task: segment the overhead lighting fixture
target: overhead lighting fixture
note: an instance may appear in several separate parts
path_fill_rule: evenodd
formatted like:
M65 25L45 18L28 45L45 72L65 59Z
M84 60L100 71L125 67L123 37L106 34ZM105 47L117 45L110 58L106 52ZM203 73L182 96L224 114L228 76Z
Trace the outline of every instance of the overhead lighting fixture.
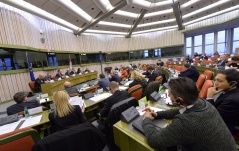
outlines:
M189 6L190 6L195 3L200 2L200 0L189 0L191 1L187 2L180 6L181 9L186 8Z
M103 13L105 13L110 10L114 8L113 7L109 1L110 0L93 0L96 5L101 9Z
M101 21L97 24L99 25L103 25L108 26L118 27L131 28L131 25L122 24L109 22Z
M237 6L234 6L230 8L217 12L203 17L190 21L183 24L184 26L192 24L196 22L198 22L209 18L223 14L231 11L239 9L239 5L235 5Z
M189 13L181 17L184 19L197 14L210 9L218 6L228 2L232 0L222 0L217 2L202 8L192 12L193 13Z
M131 35L141 34L151 32L158 31L167 30L174 29L178 29L178 28L177 24L176 26L171 26L160 28L153 29L147 30L136 32L135 32Z
M135 19L136 18L138 17L138 14L125 11L119 10L115 12L114 15L122 16Z
M145 14L144 17L149 18L147 17L152 17L165 14L172 13L173 11L173 9L166 9L168 10L159 11Z
M119 32L107 31L93 30L86 30L85 33L93 33L106 34L120 35L127 35L127 33L123 32Z
M170 5L168 4L173 4L173 0L166 0L161 2L153 3L150 2L145 0L127 0L127 4L132 5L130 6L134 6L148 10L161 6Z
M162 24L176 21L176 19L167 19L169 20L165 20L154 22L149 23L141 24L138 25L137 28L141 27L145 27L149 26Z

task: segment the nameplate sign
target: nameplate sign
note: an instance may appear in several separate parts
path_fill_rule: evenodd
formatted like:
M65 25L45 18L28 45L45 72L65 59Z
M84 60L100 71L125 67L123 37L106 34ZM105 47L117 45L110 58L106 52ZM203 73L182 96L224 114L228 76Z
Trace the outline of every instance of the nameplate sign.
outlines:
M98 88L98 93L103 93L103 88L99 89Z
M44 93L46 94L42 94L41 97L43 98L47 98L48 97L48 93Z
M28 110L29 114L30 115L31 115L43 112L42 107L43 106L38 106L40 107L33 108Z

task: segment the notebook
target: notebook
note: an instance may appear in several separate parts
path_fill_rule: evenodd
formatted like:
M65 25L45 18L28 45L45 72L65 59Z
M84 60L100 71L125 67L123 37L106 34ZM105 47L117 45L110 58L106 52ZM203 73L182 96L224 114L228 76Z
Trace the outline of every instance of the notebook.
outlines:
M0 118L0 126L3 125L11 123L18 121L18 114L17 113L6 117L4 117Z

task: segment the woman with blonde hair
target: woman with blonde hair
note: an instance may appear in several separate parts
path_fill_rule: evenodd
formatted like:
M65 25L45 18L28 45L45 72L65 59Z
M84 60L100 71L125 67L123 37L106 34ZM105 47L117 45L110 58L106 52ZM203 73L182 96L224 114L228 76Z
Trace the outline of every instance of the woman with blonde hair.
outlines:
M133 82L129 84L129 87L132 87L139 84L142 86L143 90L144 93L144 90L147 86L147 81L145 79L138 71L134 70L131 72L131 79L133 79Z
M72 127L85 122L87 121L85 116L83 112L85 111L84 107L81 109L79 105L71 105L69 102L69 96L67 92L65 91L58 91L53 94L53 101L55 108L55 109L53 112L49 113L49 118L51 126L51 132L59 131L65 129Z

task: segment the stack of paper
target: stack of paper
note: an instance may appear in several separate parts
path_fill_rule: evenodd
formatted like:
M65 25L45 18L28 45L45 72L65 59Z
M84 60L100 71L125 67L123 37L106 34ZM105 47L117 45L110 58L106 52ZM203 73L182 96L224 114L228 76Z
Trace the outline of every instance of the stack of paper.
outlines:
M32 116L34 117L30 116L30 117L25 119L24 123L22 124L20 128L31 127L29 126L35 125L39 123L40 123L42 116L43 115L38 115L40 116Z
M96 102L107 98L113 94L110 93L102 93L104 94L100 94L95 96L89 99L92 100L90 101Z
M79 105L82 109L82 106L86 107L86 106L83 100L82 101L82 97L76 96L72 97L71 97L69 101L70 104L73 105Z

